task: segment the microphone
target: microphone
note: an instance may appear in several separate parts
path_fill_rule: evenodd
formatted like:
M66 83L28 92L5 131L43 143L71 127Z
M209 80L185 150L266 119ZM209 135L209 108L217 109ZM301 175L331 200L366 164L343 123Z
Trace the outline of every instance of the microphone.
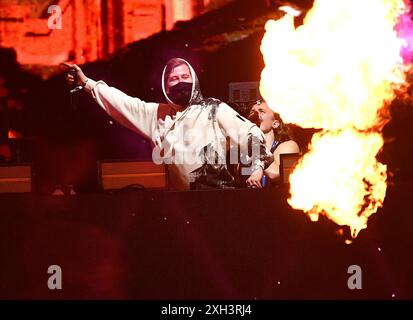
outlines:
M71 92L69 93L74 93L83 89L83 87L81 86L77 86L69 91Z
M253 123L257 125L258 127L260 126L260 122L258 113L252 110L251 110L247 118Z
M77 74L76 69L72 68L71 68L68 73L73 76L74 80L73 85L69 87L72 88L69 90L70 96L70 105L73 111L77 111L78 99L77 95L75 95L75 93L82 90L83 88L82 86L76 85L77 79Z
M73 76L74 80L74 84L76 84L77 80L77 74L76 69L73 68L72 67L68 73ZM79 91L83 89L83 87L81 86L76 86L73 88L68 92L73 93L74 93Z

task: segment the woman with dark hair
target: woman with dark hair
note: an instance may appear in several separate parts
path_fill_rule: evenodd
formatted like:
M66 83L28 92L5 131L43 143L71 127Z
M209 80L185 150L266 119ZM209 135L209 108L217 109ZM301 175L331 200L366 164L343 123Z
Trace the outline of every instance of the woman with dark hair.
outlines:
M268 168L264 171L263 184L267 184L266 177L271 181L274 181L278 179L280 175L279 171L280 161L280 154L284 154L299 153L300 151L298 144L294 140L289 126L283 122L279 114L272 111L265 101L258 101L252 108L249 116L249 120L255 123L265 135L266 145L273 155L274 156L274 160Z

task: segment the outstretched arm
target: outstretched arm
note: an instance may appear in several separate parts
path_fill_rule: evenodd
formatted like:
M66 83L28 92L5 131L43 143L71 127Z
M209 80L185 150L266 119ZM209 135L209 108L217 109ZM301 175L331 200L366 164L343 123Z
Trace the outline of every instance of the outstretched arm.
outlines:
M108 86L104 81L95 81L85 76L81 68L76 65L65 63L67 67L75 69L77 75L76 79L69 73L66 77L67 81L72 85L76 80L76 85L84 86L85 91L91 93L95 101L112 117L127 128L143 134L152 140L156 126L158 103L147 103L137 98L132 97L113 87Z

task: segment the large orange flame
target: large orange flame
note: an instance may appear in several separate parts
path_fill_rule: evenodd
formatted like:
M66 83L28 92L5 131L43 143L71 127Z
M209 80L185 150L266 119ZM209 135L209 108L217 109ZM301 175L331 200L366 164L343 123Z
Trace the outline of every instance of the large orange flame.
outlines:
M278 21L268 21L261 48L266 66L261 74L260 92L273 110L279 113L285 122L293 123L305 128L321 128L323 132L314 136L309 151L302 159L290 178L291 190L290 205L308 213L313 220L317 220L319 214L324 214L338 224L350 226L354 238L361 229L366 228L368 217L382 205L386 192L386 166L377 161L376 156L384 145L380 131L389 119L387 106L395 97L394 90L404 84L406 67L400 55L403 41L397 37L395 29L399 16L407 11L403 0L315 0L313 8L308 12L302 26L294 28L294 16L287 14Z

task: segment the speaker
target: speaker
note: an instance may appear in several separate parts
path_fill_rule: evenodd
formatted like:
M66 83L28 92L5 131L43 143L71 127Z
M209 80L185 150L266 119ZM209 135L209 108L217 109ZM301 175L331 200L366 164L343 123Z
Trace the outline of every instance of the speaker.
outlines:
M166 165L158 165L152 162L148 161L113 160L109 161L98 161L98 169L99 175L98 177L99 183L102 189L107 190L121 189L134 186L147 188L148 189L167 189L168 185Z
M290 175L294 170L301 156L299 153L291 153L289 154L280 154L280 168L279 166L280 174L280 180L282 184L289 184L289 177Z
M32 164L14 164L0 164L0 193L23 193L32 191Z

